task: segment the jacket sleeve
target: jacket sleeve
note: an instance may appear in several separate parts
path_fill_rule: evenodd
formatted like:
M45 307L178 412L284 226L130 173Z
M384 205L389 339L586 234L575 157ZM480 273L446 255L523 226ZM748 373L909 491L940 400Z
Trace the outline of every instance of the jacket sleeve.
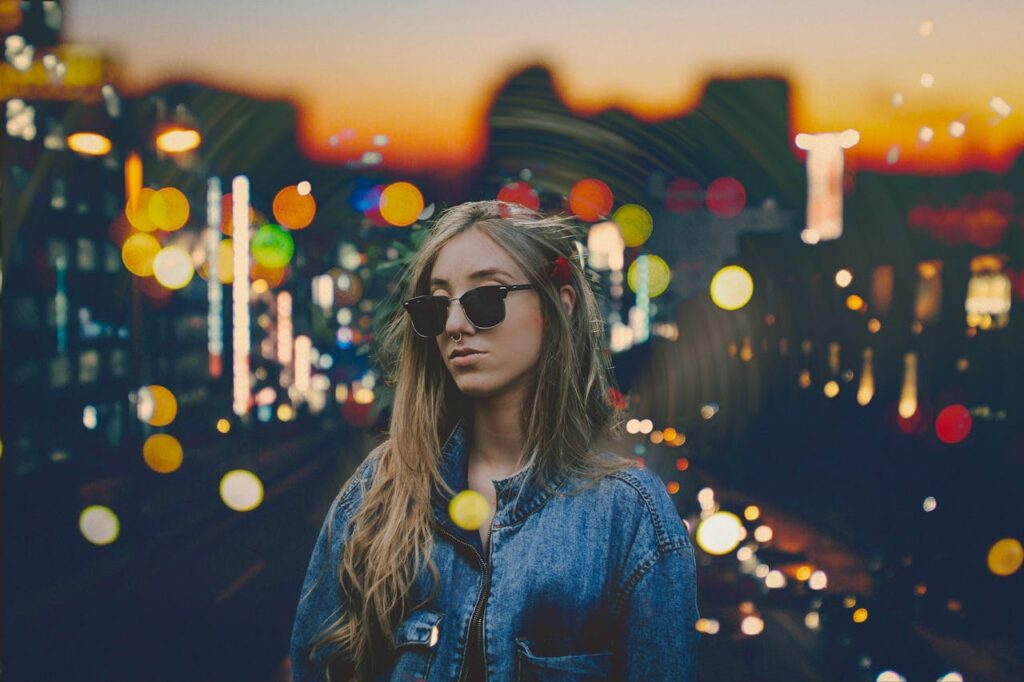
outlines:
M643 559L627 579L619 607L620 649L616 654L617 668L616 680L673 680L692 682L696 681L695 656L699 634L695 629L698 616L696 597L695 562L692 546L687 537L682 536L667 547L656 549Z
M328 663L337 651L337 646L319 648L314 655L310 651L329 625L337 621L346 607L339 582L339 564L348 522L360 502L370 471L370 456L357 469L335 499L326 515L313 549L300 595L290 641L290 657L294 682L318 682L326 680Z

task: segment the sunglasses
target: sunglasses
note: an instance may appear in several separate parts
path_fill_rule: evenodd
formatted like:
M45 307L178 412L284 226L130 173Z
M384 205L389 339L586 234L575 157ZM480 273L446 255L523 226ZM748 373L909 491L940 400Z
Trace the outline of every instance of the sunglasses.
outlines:
M467 291L460 297L452 298L436 295L417 296L406 301L402 304L410 316L414 330L421 337L428 338L442 334L446 325L450 302L459 301L469 321L478 329L490 329L501 323L505 318L506 310L504 300L510 292L532 289L536 286L529 284L517 285L484 285Z

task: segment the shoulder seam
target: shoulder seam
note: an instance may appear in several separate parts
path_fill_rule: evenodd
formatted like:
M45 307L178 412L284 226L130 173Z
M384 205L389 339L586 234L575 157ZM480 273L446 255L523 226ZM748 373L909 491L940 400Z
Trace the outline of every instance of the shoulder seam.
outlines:
M643 500L654 527L657 551L662 551L670 547L672 542L665 529L661 516L656 509L654 501L649 491L630 470L612 473L609 477L621 480L635 490Z
M612 601L611 610L612 621L620 615L623 604L646 574L660 561L674 552L687 549L690 543L683 538L679 538L666 546L657 548L648 554L624 583Z

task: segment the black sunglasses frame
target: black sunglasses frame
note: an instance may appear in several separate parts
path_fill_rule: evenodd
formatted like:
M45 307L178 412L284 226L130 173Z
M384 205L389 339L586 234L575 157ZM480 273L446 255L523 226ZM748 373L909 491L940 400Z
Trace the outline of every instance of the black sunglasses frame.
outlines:
M414 332L422 338L430 338L442 334L447 321L448 311L451 303L458 300L462 306L461 299L481 289L496 289L500 291L501 295L498 301L501 307L501 319L493 325L481 326L473 319L472 313L463 306L463 310L467 318L476 329L484 330L493 328L501 324L505 319L506 312L504 301L508 293L523 290L537 289L535 285L529 284L517 284L515 285L483 285L464 292L462 296L453 298L435 295L427 295L414 297L403 302L403 307L410 316ZM446 301L443 318L440 327L441 331L436 334L423 334L416 326L413 308L420 306L424 303L435 300L441 300Z

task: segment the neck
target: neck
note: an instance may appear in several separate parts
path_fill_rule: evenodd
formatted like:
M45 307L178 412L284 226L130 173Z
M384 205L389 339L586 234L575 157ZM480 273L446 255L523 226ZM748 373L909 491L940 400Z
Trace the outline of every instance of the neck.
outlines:
M475 401L472 410L472 421L473 427L469 457L473 462L511 475L520 469L524 453L526 439L522 427L523 390L518 390L489 399Z

